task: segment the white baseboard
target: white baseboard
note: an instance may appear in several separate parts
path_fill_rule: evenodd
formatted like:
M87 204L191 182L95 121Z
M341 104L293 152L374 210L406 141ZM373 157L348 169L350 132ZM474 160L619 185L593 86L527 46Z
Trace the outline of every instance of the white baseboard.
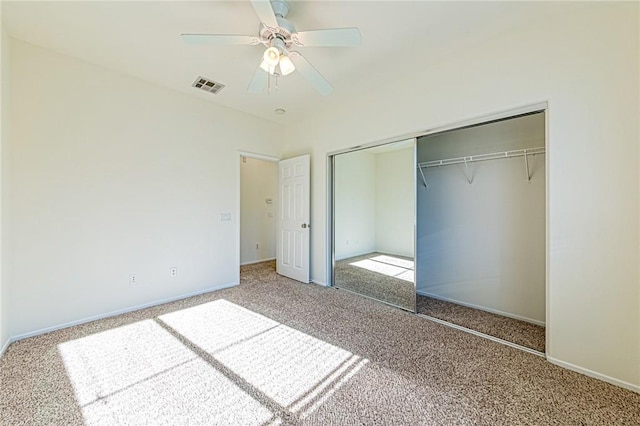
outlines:
M547 356L547 360L553 364L585 375L629 390L640 394L640 385L637 385L630 383L584 368Z
M0 350L0 358L1 358L11 342L12 342L12 339L10 337L4 344Z
M240 266L244 266L254 264L261 263L263 262L276 260L275 256L271 258L267 258L259 260L244 262L240 263Z
M326 287L330 287L329 286L326 282L318 281L320 280L311 279L310 282L314 284Z
M420 290L417 290L416 293L420 295L444 301L449 302L468 307L480 310L523 321L545 327L545 322L537 320L498 310L468 303L459 301L454 299L447 298Z
M102 319L131 312L146 308L176 301L222 289L233 287L238 285L238 283L229 283L197 291L155 301L122 309L85 318L33 331L17 335L10 338L8 342L12 342L62 329Z

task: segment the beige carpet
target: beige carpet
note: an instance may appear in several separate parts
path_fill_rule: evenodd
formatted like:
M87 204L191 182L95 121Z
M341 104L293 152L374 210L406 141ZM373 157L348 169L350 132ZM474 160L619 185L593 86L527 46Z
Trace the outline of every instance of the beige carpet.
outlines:
M370 253L337 261L335 265L334 284L339 288L345 289L415 312L416 298L413 274L413 259L395 255L388 255L381 253Z
M0 362L0 424L7 425L129 425L133 424L256 425L279 424L344 425L640 425L640 395L552 365L539 357L429 321L416 315L339 290L306 285L276 276L271 263L244 267L240 286L19 341L10 346Z
M545 349L545 327L476 309L424 296L417 295L417 313L430 316L486 334L544 353Z
M414 283L407 280L413 272L412 259L400 256L380 253L371 253L336 261L335 282L337 287L348 290L413 311L415 305L417 313L430 316L514 343L541 352L545 353L545 329L541 326L444 301L415 294ZM406 267L402 268L403 262L407 262Z

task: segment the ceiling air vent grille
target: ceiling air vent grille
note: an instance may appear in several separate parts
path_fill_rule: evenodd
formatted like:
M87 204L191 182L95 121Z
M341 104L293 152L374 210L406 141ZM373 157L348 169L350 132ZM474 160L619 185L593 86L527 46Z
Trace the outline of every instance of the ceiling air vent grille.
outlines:
M205 78L200 76L193 82L192 87L193 87L215 94L219 93L225 86L225 85Z

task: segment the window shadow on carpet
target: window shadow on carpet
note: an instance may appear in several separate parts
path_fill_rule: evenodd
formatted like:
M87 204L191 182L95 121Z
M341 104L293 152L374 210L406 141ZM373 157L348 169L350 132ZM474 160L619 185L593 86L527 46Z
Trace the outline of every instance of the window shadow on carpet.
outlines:
M59 344L58 348L86 425L170 422L174 424L186 423L207 424L279 424L290 418L304 419L358 372L369 360L270 319L226 300L220 299Z

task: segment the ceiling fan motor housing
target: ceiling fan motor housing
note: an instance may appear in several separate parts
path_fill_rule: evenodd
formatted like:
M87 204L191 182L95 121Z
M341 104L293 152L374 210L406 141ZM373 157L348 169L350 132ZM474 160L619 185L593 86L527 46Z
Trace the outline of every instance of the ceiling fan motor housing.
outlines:
M271 4L278 24L278 28L272 28L262 23L260 24L259 35L262 42L266 45L272 45L271 41L276 38L282 40L286 49L291 48L295 43L293 36L297 31L292 23L285 19L285 18L289 11L288 3L284 0L272 0Z
M271 0L271 4L273 11L276 16L276 17L280 17L285 18L289 11L289 6L286 0Z
M294 45L293 34L297 33L295 27L288 21L283 18L277 17L278 24L278 28L272 28L267 26L262 23L260 25L259 35L260 39L264 44L269 45L272 39L277 38L283 41L287 49Z

